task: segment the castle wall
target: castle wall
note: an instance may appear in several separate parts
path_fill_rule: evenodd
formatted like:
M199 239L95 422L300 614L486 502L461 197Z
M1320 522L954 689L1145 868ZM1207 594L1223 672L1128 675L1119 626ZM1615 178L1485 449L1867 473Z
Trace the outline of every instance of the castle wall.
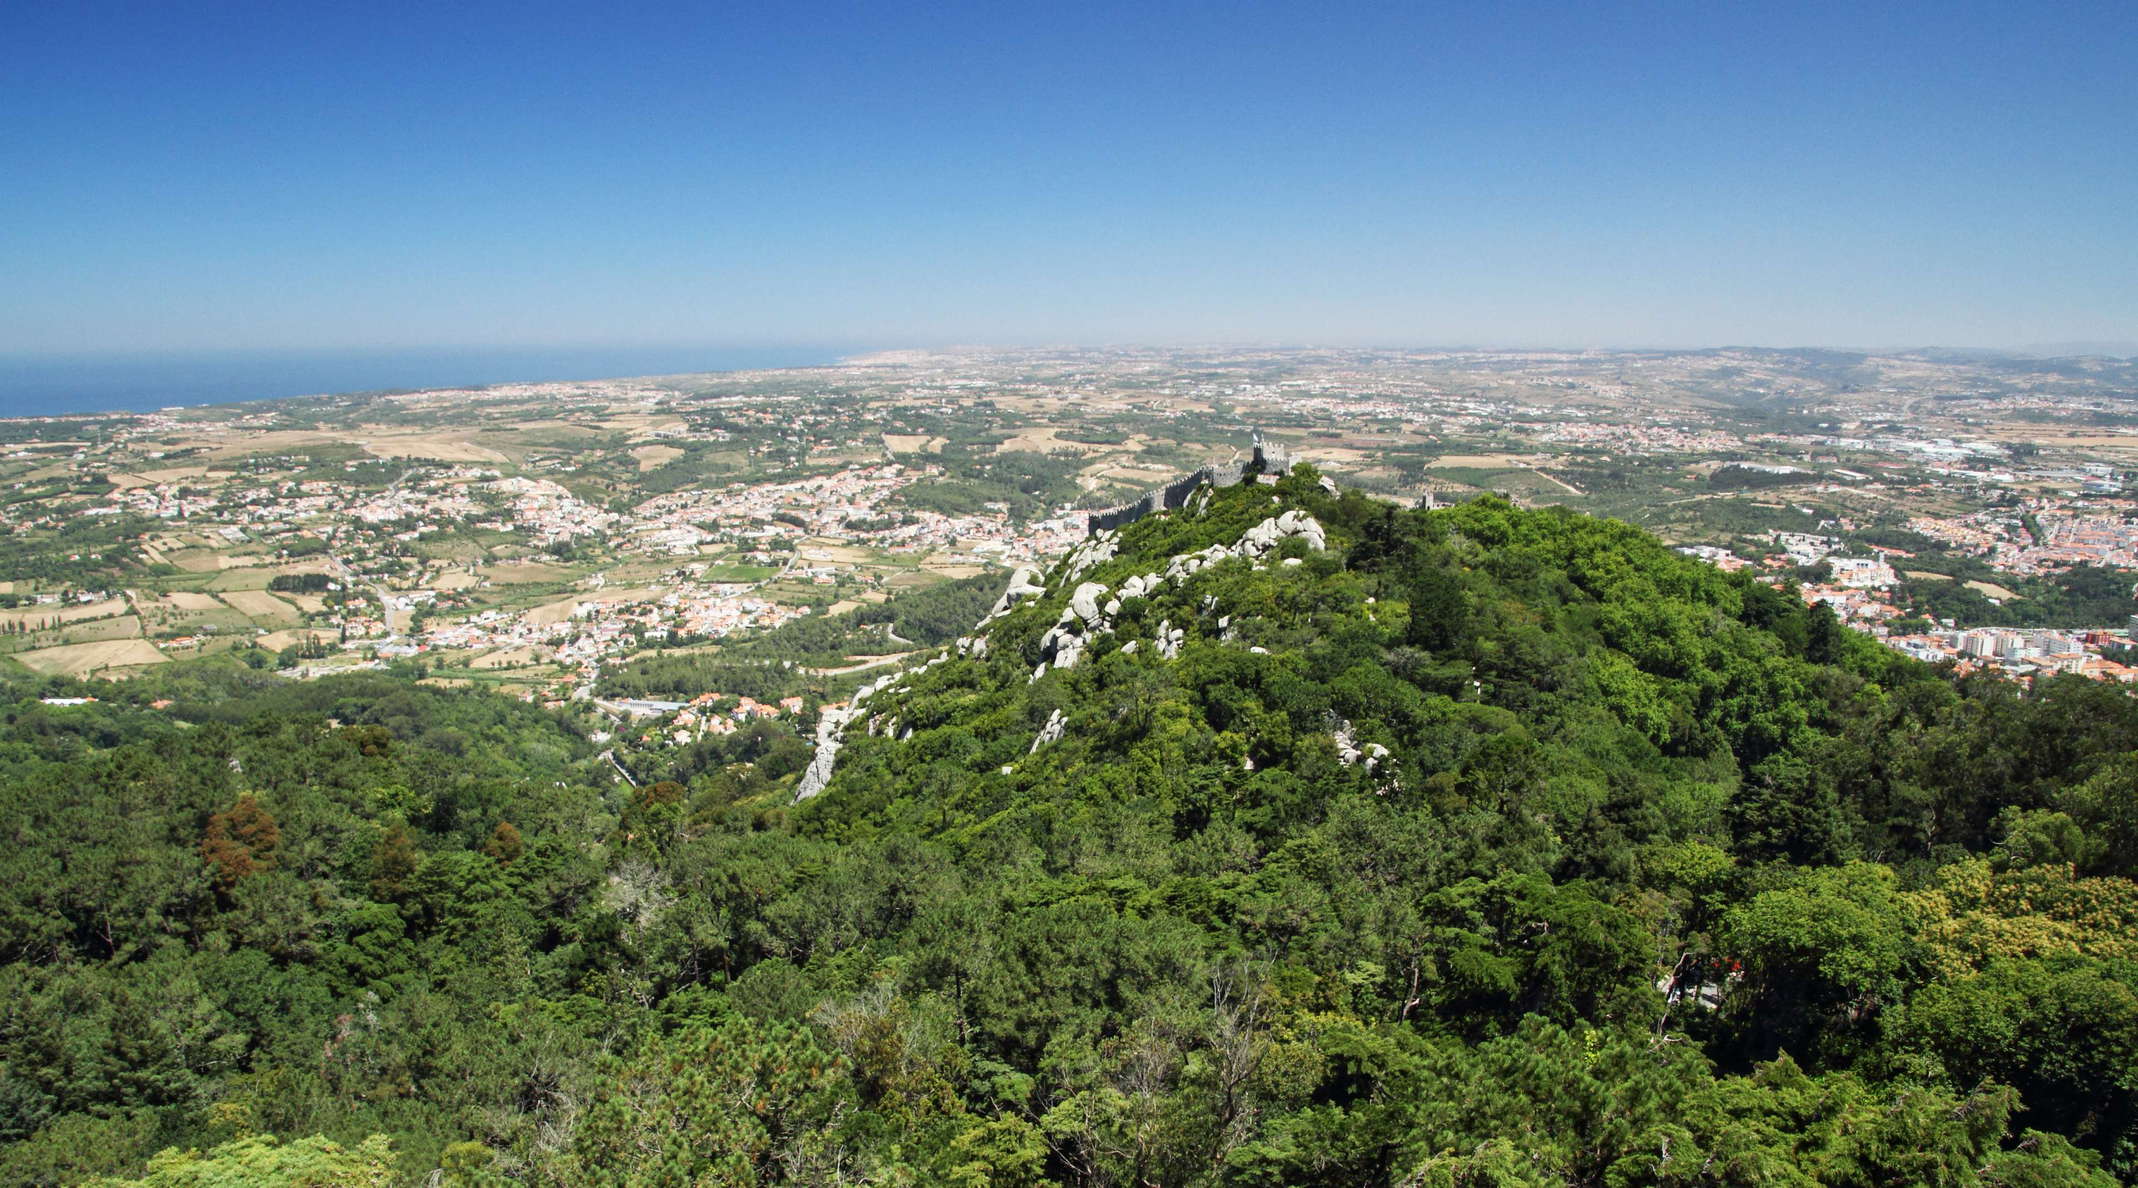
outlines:
M1108 511L1089 514L1086 531L1091 534L1118 529L1159 511L1179 508L1205 483L1218 488L1236 485L1259 473L1284 474L1290 470L1289 454L1280 446L1268 445L1256 434L1251 461L1209 464L1162 487L1148 492L1135 502Z

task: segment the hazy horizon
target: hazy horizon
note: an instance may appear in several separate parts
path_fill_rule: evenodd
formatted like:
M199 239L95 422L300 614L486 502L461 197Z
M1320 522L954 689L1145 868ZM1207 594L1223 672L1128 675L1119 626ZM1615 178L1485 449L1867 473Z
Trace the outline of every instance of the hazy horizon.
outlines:
M844 360L899 350L1047 351L1164 350L1224 352L1346 350L1377 352L1495 351L1673 353L1734 349L1829 351L1876 354L1928 349L2042 359L2079 354L2138 359L2138 344L2050 344L2046 346L2120 348L2081 351L1935 347L1877 348L1727 344L1700 347L1595 345L1244 343L1123 343L1086 345L1033 343L908 346L877 344L758 346L715 345L505 346L459 348L148 352L44 355L0 352L0 418L99 414L382 391L422 390L834 365Z

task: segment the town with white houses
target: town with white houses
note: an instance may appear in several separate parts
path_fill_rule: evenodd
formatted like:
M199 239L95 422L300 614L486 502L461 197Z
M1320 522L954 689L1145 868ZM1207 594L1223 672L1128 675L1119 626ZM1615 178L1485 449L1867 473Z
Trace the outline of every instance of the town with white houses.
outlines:
M1867 356L1836 362L1829 353L1125 351L886 353L827 368L328 397L242 406L16 422L0 439L0 487L12 509L0 534L0 646L10 663L57 675L113 675L231 649L297 677L406 663L436 679L495 684L535 700L662 704L709 730L693 698L723 692L727 715L771 712L733 690L676 688L635 699L616 675L638 657L708 655L818 619L852 626L811 668L833 672L905 649L882 609L905 593L1044 563L1084 537L1086 514L1238 453L1254 430L1351 488L1418 504L1485 495L1622 517L1719 566L1752 569L1910 655L2024 679L2062 672L2127 683L2138 566L2138 502L2123 494L2138 468L2138 424L2118 371Z

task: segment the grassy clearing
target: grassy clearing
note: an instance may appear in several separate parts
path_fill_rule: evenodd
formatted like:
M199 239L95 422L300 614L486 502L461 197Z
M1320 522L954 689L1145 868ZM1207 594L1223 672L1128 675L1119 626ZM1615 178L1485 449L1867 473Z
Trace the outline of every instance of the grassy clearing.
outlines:
M141 637L144 633L142 620L133 614L119 617L80 622L61 629L57 634L57 641L67 644L83 643Z
M769 579L779 572L779 567L742 564L713 564L706 567L703 576L704 580L714 582L755 582Z

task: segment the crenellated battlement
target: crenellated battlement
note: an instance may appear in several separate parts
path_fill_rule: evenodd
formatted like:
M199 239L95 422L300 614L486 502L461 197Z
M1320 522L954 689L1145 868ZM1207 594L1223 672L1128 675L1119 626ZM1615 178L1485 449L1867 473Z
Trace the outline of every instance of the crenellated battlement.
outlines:
M1181 507L1194 492L1205 484L1218 488L1234 486L1263 474L1282 475L1290 470L1289 452L1281 445L1267 442L1257 430L1253 435L1252 453L1248 460L1208 464L1162 487L1151 490L1138 500L1108 511L1091 513L1087 521L1087 531L1091 533L1118 529L1157 512Z

